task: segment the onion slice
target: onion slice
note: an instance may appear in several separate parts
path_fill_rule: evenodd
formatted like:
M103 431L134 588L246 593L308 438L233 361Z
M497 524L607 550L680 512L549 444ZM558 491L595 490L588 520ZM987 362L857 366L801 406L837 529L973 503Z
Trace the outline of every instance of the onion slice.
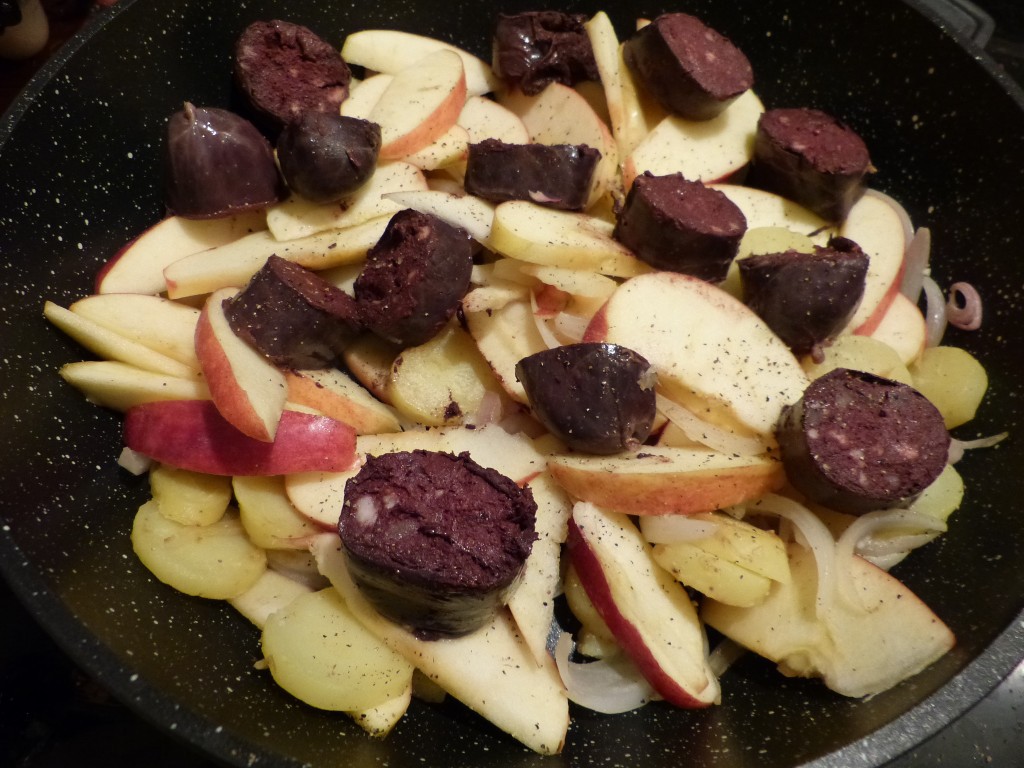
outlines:
M743 436L701 419L686 408L657 393L656 398L657 409L674 424L690 439L719 452L739 456L756 456L766 452L769 448L764 441L754 436Z
M926 228L918 228L906 247L904 259L905 268L900 290L903 295L916 304L923 288L923 280L927 274L930 260L931 240L930 230Z
M605 714L616 714L634 710L657 698L655 691L624 653L609 658L585 663L572 662L569 658L575 646L571 636L568 632L561 632L555 648L555 661L570 700L581 706Z
M946 313L949 323L962 330L976 330L981 327L983 314L981 297L976 289L971 284L964 282L956 282L950 288L950 293L946 308Z
M981 448L986 448L994 446L1009 436L1007 431L997 434L972 440L962 440L952 437L948 455L948 462L955 465L959 460L963 458L965 451Z
M925 274L923 281L923 285L926 301L925 311L926 327L926 347L933 347L940 344L947 325L946 300L941 289L933 278Z
M668 544L706 539L714 535L718 527L717 523L713 521L693 518L685 515L673 514L666 515L645 515L640 517L640 530L649 543L656 544Z

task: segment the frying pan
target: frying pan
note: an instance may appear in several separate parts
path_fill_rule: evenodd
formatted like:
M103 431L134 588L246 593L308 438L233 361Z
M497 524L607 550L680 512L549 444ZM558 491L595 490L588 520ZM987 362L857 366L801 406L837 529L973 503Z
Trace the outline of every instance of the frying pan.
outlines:
M677 766L871 766L883 764L944 727L996 685L1024 655L1024 529L1017 504L1024 495L1019 381L1024 369L1024 345L1017 320L1024 300L1024 226L1017 184L1024 164L1024 95L967 42L943 31L916 2L849 0L824 6L816 0L691 0L685 8L741 44L754 65L758 92L768 106L814 106L840 115L865 137L879 171L873 184L905 204L915 222L933 230L933 273L942 285L969 279L985 298L986 323L979 333L950 332L948 341L971 350L988 368L991 386L978 419L955 434L966 438L1008 430L1012 437L998 448L970 453L960 466L969 490L947 533L894 571L950 625L959 639L954 651L914 679L867 701L840 699L815 681L786 680L769 663L748 656L725 675L722 706L691 713L656 704L626 715L602 716L577 710L563 756L537 757L457 704L414 707L386 741L370 740L344 716L316 711L292 699L252 666L259 657L258 632L224 604L181 596L153 580L132 555L128 535L134 511L149 493L146 482L117 468L121 419L89 404L55 375L60 364L84 358L82 350L47 325L40 314L44 298L65 305L87 293L100 263L162 214L159 155L164 121L185 100L206 105L228 105L231 43L245 24L257 18L284 18L308 25L338 44L346 32L382 25L447 38L487 58L495 5L487 0L351 3L167 0L129 0L95 21L40 73L0 124L0 257L4 290L0 313L0 387L4 437L0 450L0 569L15 591L66 651L130 707L214 757L231 765L392 766L452 765L509 767L614 765ZM606 7L623 35L634 20L666 9L642 2L608 2ZM530 10L549 3L508 0L502 10ZM562 2L563 10L594 12L599 4Z

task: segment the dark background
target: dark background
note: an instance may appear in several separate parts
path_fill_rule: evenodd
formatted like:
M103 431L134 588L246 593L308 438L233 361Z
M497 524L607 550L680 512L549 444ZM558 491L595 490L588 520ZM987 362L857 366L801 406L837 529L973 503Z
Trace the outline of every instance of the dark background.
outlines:
M63 768L67 766L202 768L212 764L180 741L137 717L70 661L37 624L4 583L0 582L0 768ZM894 768L1001 766L1024 766L1024 663L986 699L941 734L894 764ZM978 38L1000 65L1019 82L1024 83L1024 4L1019 0L979 0L977 5L959 1L950 20ZM52 39L44 51L27 62L0 61L0 110L6 107L43 61L76 29L84 13L90 12L86 3L52 2Z

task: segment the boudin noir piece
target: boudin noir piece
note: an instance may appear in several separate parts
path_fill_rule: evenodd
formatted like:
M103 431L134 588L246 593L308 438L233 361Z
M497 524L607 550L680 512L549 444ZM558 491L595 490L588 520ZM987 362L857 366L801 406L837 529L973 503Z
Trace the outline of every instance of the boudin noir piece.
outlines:
M340 352L360 329L357 306L353 298L312 271L272 254L244 289L226 303L225 313L232 331L280 367L299 369L322 368L333 364Z
M638 258L658 269L688 274L710 282L718 282L725 279L746 229L746 218L740 209L723 193L696 182L686 180L681 174L658 176L646 172L635 179L628 193L614 230L614 237L633 252Z
M236 42L234 71L235 83L270 131L275 134L286 124L309 112L337 113L348 94L352 73L338 50L304 26L282 20L254 21L242 33Z
M614 344L586 342L567 345L536 353L520 360L515 369L516 377L524 386L534 415L554 435L572 449L594 454L611 454L626 450L637 450L650 433L656 412L655 385L656 374L647 360L632 350Z
M865 190L867 174L873 171L867 147L859 135L846 125L821 110L797 108L768 110L760 117L756 133L753 161L747 179L749 185L770 191L799 203L830 222L841 222Z
M466 233L434 216L406 208L393 216L377 244L368 252L366 263L354 285L354 292L365 327L383 339L402 346L413 346L427 342L451 319L469 288L472 265L472 244Z
M502 202L512 200L526 200L561 210L583 210L588 200L594 173L602 154L597 149L584 145L507 144L497 139L486 139L469 147L464 184L466 192L492 202Z
M382 140L380 126L373 122L334 113L309 112L287 125L279 135L277 141L277 155L282 175L293 192L316 203L335 202L355 191L371 177L376 167Z
M465 453L458 455L420 450L369 456L357 475L348 481L338 525L342 546L354 582L380 613L426 639L463 635L484 626L503 604L514 587L535 541L536 504L528 487L523 488L493 469L481 467Z
M570 86L582 81L600 79L589 37L584 26L587 16L580 14L568 14L556 11L535 11L516 14L499 14L493 42L493 68L497 76L528 95L536 95L553 81Z
M950 439L939 411L920 392L905 384L857 371L839 368L812 382L799 402L784 408L776 433L787 477L794 487L812 501L838 511L856 515L879 509L906 506L939 476L947 461Z
M812 254L791 250L779 253L750 255L738 262L743 301L798 355L809 354L819 356L821 346L835 337L851 318L862 298L870 259L857 244L847 238L831 238L827 247L815 246Z
M642 86L668 111L690 120L708 120L720 114L740 95L753 86L753 72L748 59L731 41L692 16L682 13L668 13L660 16L639 30L624 43L623 53L627 66Z
M217 108L201 108L186 102L183 108L169 118L164 153L165 176L164 185L165 201L168 213L190 219L206 219L224 217L277 203L284 191L270 144L252 123L229 111Z

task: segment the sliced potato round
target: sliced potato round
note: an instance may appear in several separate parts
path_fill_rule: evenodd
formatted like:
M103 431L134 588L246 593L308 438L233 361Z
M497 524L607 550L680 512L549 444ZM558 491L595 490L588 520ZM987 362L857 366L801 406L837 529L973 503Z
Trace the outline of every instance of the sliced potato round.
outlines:
M169 519L184 525L208 525L214 523L222 517L230 503L232 491L230 477L210 475L159 464L153 467L149 475L152 498L159 504L161 514Z
M910 385L912 385L912 377L896 350L884 343L871 337L851 334L841 336L824 349L824 361L815 364L809 357L802 358L801 363L809 379L816 379L837 368L845 368L862 371Z
M274 680L293 696L317 708L338 711L365 710L382 704L398 696L411 685L413 667L364 628L347 607L337 591L330 587L319 591L300 596L268 618L262 636L263 652Z
M241 523L250 539L257 546L269 549L305 549L308 538L321 532L320 528L314 525L293 506L285 491L284 476L237 476L232 479L232 485L239 508Z
M987 373L982 365L967 351L958 347L939 346L926 349L910 369L913 379L913 385L933 403L942 414L948 430L972 420L988 387Z
M215 599L228 599L236 597L252 587L266 569L266 554L247 538L236 511L230 510L217 522L205 526L183 525L163 516L157 502L151 500L139 508L134 521L131 537L134 550L142 563L161 581L186 594Z

